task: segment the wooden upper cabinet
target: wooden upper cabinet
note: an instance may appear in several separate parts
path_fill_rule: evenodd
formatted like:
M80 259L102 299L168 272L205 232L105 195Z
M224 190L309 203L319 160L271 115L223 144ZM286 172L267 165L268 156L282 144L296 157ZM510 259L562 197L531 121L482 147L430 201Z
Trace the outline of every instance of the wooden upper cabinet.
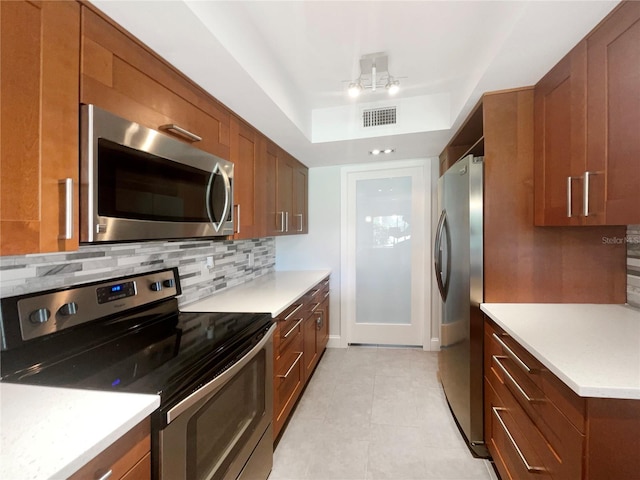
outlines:
M153 129L162 130L172 136L228 160L230 153L230 114L223 106L133 37L89 6L82 5L80 102L86 104L94 104L115 114ZM165 125L176 125L202 138L199 142L165 129Z
M2 146L0 160L0 255L8 255L73 250L78 248L78 131L79 25L80 5L74 1L52 2L1 1L0 6L1 77L0 82L1 114L0 141Z
M265 210L266 236L275 236L281 234L281 225L282 219L277 210L278 193L277 184L277 176L279 159L284 152L274 143L267 140L266 144L265 163L265 186L266 190L265 195Z
M624 2L552 69L535 87L535 224L541 226L564 225L622 225L640 223L640 89L640 2Z
M308 171L307 167L295 160L293 175L293 200L292 209L293 217L291 221L290 230L294 233L308 233Z
M566 56L536 85L534 95L534 144L536 161L534 165L535 185L535 225L577 225L581 223L583 184L583 175L585 167L586 143L585 126L586 120L586 45L583 41Z
M293 204L293 196L294 174L295 166L293 158L285 152L281 150L277 160L277 174L276 179L277 183L276 192L276 199L277 197L276 207L278 227L279 234L288 234L292 230Z
M234 165L234 207L236 211L236 233L233 238L242 239L262 237L267 236L266 225L267 220L266 209L266 185L264 180L266 167L266 139L257 131L232 115L230 128L231 142L230 158Z
M587 39L587 60L588 64L587 85L587 160L586 171L591 174L585 180L589 189L589 201L585 208L586 224L640 224L640 1L627 1L615 10Z

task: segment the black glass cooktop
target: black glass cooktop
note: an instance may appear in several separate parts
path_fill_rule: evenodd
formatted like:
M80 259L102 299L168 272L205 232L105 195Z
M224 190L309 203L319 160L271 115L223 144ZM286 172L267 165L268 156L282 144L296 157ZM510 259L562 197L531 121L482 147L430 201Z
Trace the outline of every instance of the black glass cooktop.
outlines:
M156 307L153 314L148 314L142 319L119 321L117 326L105 324L99 329L92 327L92 341L80 338L84 331L76 332L33 345L32 349L2 352L2 380L7 382L156 394L161 395L161 408L165 408L178 396L182 398L219 374L260 340L273 322L269 314L209 313L179 313L171 310L173 303L169 302L166 308ZM48 351L67 352L62 355L53 356ZM81 341L85 343L80 349L76 343Z

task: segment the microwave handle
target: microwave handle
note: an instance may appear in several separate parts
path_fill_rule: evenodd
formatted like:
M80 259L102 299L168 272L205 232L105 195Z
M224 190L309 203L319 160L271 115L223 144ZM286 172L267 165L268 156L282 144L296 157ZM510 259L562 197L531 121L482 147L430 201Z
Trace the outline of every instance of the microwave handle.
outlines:
M225 170L217 164L211 175L206 195L206 202L207 212L216 232L222 227L229 213L229 209L232 208L230 196L231 192L231 186L229 178ZM218 172L222 175L225 186L225 203L220 221L221 222L216 223L213 218L211 207L212 206L211 199L212 194L211 189L214 177Z

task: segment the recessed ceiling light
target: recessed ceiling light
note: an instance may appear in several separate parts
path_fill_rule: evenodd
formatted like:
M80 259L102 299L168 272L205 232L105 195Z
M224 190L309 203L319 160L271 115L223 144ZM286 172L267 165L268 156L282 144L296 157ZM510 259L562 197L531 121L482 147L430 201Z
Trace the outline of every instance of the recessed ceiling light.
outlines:
M385 149L374 149L370 151L369 150L369 154L374 155L385 154L389 154L395 152L395 149L391 148L387 148Z

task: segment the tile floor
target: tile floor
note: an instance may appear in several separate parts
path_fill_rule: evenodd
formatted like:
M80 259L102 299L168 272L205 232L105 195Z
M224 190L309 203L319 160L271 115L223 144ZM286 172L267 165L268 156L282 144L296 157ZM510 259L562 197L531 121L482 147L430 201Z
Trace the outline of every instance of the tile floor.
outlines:
M274 452L274 464L269 480L335 480L358 479L365 480L384 479L401 480L432 479L454 480L473 479L496 479L489 463L472 457L462 440L449 410L441 387L437 379L437 354L416 349L350 347L346 349L328 349L319 363Z

